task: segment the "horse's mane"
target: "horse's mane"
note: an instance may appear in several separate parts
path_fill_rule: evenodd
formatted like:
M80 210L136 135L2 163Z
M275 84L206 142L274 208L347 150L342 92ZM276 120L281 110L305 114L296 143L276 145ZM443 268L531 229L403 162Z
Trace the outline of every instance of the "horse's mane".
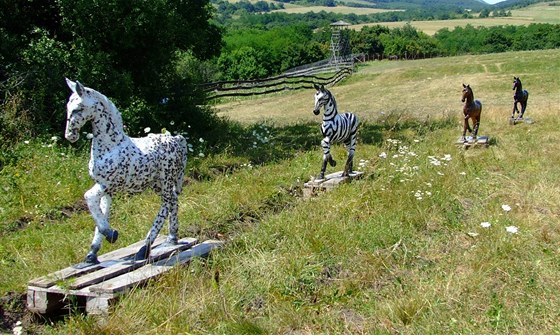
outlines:
M123 123L121 114L120 112L112 101L103 94L91 88L86 88L86 92L89 92L91 96L101 102L104 107L111 112L120 124L122 126Z
M520 79L521 78L516 78L516 82L519 84L517 84L517 88L518 90L522 90L522 83Z

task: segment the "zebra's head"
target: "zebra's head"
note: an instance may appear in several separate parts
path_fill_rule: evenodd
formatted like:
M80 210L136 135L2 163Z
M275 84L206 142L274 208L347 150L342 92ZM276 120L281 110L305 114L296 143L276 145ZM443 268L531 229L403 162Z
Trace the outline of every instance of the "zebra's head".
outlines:
M321 107L325 106L329 101L331 98L330 92L329 91L325 89L323 85L320 86L314 83L314 87L317 91L315 95L315 102L313 111L314 115L319 115Z

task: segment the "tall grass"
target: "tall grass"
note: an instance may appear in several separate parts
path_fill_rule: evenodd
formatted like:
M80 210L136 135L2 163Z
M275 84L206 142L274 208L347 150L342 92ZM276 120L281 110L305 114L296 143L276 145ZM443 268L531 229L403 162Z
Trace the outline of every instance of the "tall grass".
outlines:
M516 53L405 63L391 70L377 71L378 62L364 68L351 80L335 88L339 105L376 105L377 97L366 87L383 82L385 98L394 102L380 112L364 117L361 139L356 154L355 166L365 172L365 177L306 200L301 195L302 184L319 171L320 148L310 146L309 137L319 142L318 128L279 123L271 129L273 140L258 149L286 155L258 164L224 153L190 161L188 182L180 201L181 235L224 239L227 245L206 260L198 260L122 297L104 320L72 313L64 320L38 328L44 333L155 334L462 334L543 334L558 333L560 266L558 257L560 198L558 190L560 170L558 103L560 51ZM2 233L0 237L0 263L1 292L24 292L27 280L79 261L85 255L93 227L89 214L83 211L46 223L34 219L28 227ZM142 239L160 205L157 197L149 192L138 197L119 196L114 202L112 225L121 231L123 240L112 246L104 244L102 252ZM459 95L452 84L461 78L469 79L477 97L485 97L480 134L494 138L491 147L465 150L453 144L461 132ZM512 67L525 69L520 75L531 94L527 113L536 123L509 126ZM409 101L406 93L415 82L427 83L421 86L438 110L425 117L430 105ZM78 154L46 161L46 172L72 164L85 165L86 155ZM462 75L453 63L482 64L476 71ZM48 148L38 147L18 164L28 164ZM57 199L53 209L79 201L77 196ZM335 158L342 162L345 150L338 146L334 148ZM40 189L48 185L40 174L33 179ZM297 107L299 93L290 93L277 99L291 98ZM302 131L292 143L285 130ZM88 183L80 181L76 186L82 194ZM252 112L252 100L239 106ZM284 143L299 149L286 154ZM77 173L64 179L68 183L82 175ZM541 66L542 58L550 60L550 67ZM309 105L310 91L302 105ZM450 100L447 113L440 111Z

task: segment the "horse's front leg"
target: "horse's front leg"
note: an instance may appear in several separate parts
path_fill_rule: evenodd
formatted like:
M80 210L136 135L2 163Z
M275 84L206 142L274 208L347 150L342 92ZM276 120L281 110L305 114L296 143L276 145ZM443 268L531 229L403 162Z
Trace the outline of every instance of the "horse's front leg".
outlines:
M466 138L466 134L467 128L470 132L470 128L468 122L468 117L465 117L464 119L463 130L461 138L462 143L463 142L467 142Z
M328 136L323 138L321 142L321 146L323 150L323 158L321 170L319 175L316 179L324 179L327 163L328 162L332 167L336 167L336 162L332 157L330 153L330 139Z
M145 243L137 253L134 259L137 260L143 260L148 258L150 254L150 250L152 245L154 241L158 235L168 215L169 211L169 207L171 202L169 198L162 196L162 203L159 211L146 238Z
M517 101L514 101L513 107L512 114L511 118L515 118L515 114L516 112L519 113L517 106Z
M97 254L100 249L103 236L111 243L115 243L118 238L118 231L111 229L109 223L109 218L110 208L112 200L109 194L106 193L106 188L99 184L97 184L86 192L84 196L91 214L96 224L95 231L90 250L86 256L85 263L98 264Z

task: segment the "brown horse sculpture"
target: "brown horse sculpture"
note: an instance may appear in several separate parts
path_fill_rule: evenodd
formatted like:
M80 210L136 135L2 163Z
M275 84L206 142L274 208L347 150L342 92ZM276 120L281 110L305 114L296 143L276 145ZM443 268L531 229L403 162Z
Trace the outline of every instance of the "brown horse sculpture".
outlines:
M465 135L467 130L471 133L474 141L476 141L480 122L480 118L482 107L481 101L474 100L474 95L470 85L463 84L462 97L461 101L465 103L463 107L464 121L463 131L461 139L463 142L467 142ZM473 129L470 128L468 120L471 119L473 123Z
M525 112L527 106L527 102L529 94L527 90L523 90L521 81L519 77L514 77L513 84L513 90L515 90L514 98L514 102L512 114L511 118L514 119L516 111L518 113L518 117L515 119L522 119ZM519 103L521 106L521 113L517 106Z

